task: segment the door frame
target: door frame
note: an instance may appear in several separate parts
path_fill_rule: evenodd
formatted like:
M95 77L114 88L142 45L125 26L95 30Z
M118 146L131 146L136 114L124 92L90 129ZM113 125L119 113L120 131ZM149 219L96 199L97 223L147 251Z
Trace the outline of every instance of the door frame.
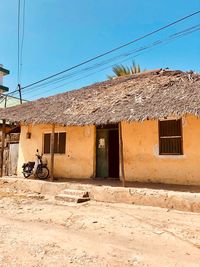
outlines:
M121 149L120 135L119 130L120 132L120 128L118 122L117 124L107 124L100 126L96 126L95 129L95 142L94 149L95 153L94 154L94 179L105 179L109 178L109 174L107 178L105 178L97 177L97 133L98 129L103 129L109 131L107 132L114 130L118 131L118 135L119 153L119 177L116 178L116 180L121 180L121 157L120 153ZM108 159L108 173L109 171L109 157ZM109 138L108 139L109 141Z

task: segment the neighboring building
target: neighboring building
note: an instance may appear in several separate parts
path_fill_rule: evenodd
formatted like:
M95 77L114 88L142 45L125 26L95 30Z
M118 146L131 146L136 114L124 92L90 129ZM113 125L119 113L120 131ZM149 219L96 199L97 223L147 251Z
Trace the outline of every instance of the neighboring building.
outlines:
M0 64L0 108L10 107L15 106L20 104L20 99L16 97L9 95L4 94L7 93L9 90L9 88L5 86L4 87L3 80L4 76L10 74L10 71L4 68L2 64ZM22 100L22 103L28 102L26 100Z
M3 153L2 152L0 156L0 173L2 168L3 169L2 174L5 175L16 175L17 170L17 166L16 161L18 157L18 147L20 131L20 127L16 127L16 125L10 124L8 121L4 129L7 136L7 137L4 143ZM8 107L15 106L20 104L20 99L16 97L9 95L5 94L9 91L9 87L4 86L3 81L4 76L10 74L9 70L5 69L1 63L0 65L0 109L3 108ZM2 132L3 124L2 120L0 120L0 149L2 149ZM23 100L22 103L26 102L28 101ZM3 154L3 162L2 159L2 154Z
M152 182L182 184L191 184L200 185L200 98L200 75L186 72L165 70L161 69L118 78L99 83L80 89L26 103L22 105L0 110L0 118L11 122L20 123L21 127L18 166L18 174L21 175L21 167L24 162L34 159L36 148L45 154L50 166L50 150L52 125L55 125L54 164L54 173L56 177L75 178L102 178L111 177L121 179L123 169L125 181Z
M17 97L13 97L15 96L7 95L9 96L1 96L0 103L0 108L10 107L18 105L22 104L20 102L20 99ZM26 103L28 101L23 99L22 98L22 103Z
M7 92L9 89L9 88L3 85L3 78L4 76L9 74L10 73L9 70L5 69L1 63L0 65L0 94L3 93Z

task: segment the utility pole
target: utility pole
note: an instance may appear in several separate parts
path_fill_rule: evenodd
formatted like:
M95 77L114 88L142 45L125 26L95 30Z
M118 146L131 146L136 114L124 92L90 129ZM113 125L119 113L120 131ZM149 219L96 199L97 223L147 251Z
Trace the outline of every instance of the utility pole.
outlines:
M1 164L0 168L1 166L0 171L0 177L2 177L4 173L3 171L4 163L4 155L5 139L5 128L6 122L7 121L3 120L2 127L2 133L1 148L1 160L0 164L1 162L0 166Z
M20 104L22 104L22 97L21 90L21 86L22 85L18 84L18 88L20 101Z
M4 108L8 107L7 106L7 96L5 96L5 101Z

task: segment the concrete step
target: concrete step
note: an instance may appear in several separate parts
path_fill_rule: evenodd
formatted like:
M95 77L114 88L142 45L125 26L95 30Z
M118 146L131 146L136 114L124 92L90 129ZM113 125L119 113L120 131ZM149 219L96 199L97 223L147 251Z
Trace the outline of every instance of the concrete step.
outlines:
M85 202L90 200L90 198L88 197L82 197L75 195L62 194L64 193L60 194L59 194L54 197L56 198L54 199L63 201L67 202L71 202L80 203Z
M64 194L75 196L84 197L89 197L89 193L86 191L74 189L66 189L61 192Z

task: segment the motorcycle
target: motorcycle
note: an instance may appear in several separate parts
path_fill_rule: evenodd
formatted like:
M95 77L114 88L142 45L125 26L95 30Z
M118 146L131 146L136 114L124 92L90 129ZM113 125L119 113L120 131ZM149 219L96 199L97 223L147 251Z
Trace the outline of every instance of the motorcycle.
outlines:
M23 168L23 172L22 172L25 178L27 178L32 175L35 175L36 177L37 178L43 180L47 179L49 175L49 170L47 166L47 162L44 162L42 159L42 155L39 155L39 152L37 148L36 160L37 161L33 162L24 163L22 167Z

